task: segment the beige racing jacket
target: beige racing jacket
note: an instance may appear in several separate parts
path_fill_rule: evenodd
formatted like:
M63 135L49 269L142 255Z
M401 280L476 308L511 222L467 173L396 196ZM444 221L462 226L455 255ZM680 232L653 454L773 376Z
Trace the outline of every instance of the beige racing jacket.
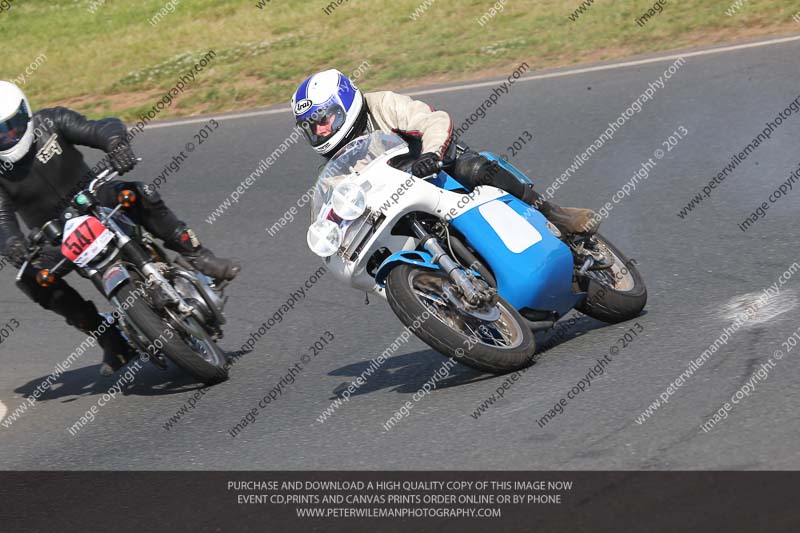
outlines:
M422 143L422 153L433 152L443 157L450 144L453 130L453 123L448 113L441 111L437 111L427 104L404 95L388 91L368 93L364 95L369 111L369 128L373 131L379 130L388 133L392 132L419 137Z

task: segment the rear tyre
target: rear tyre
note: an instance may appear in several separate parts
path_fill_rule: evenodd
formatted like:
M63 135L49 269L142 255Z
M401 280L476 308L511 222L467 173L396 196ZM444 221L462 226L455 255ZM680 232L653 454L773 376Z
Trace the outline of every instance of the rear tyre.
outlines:
M133 303L126 311L127 317L146 339L147 343L146 352L149 357L154 357L156 353L160 352L199 381L210 386L228 380L227 360L225 354L208 335L194 318L186 318L183 325L192 335L173 329L161 318L135 290L133 283L127 283L118 291L118 300L127 302L129 297Z
M415 268L408 265L400 265L393 269L387 278L386 292L389 304L402 323L427 344L444 355L480 371L500 374L522 369L533 364L536 346L534 336L526 322L512 306L501 297L496 305L500 313L500 318L492 323L460 313L445 296L444 288L450 281L443 272Z
M581 312L595 319L610 323L616 323L626 321L639 316L647 301L647 292L643 278L637 269L635 261L629 259L611 243L598 233L595 237L602 252L614 256L614 264L610 267L602 270L588 271L583 278L578 281L581 287L587 294L586 300L575 307Z

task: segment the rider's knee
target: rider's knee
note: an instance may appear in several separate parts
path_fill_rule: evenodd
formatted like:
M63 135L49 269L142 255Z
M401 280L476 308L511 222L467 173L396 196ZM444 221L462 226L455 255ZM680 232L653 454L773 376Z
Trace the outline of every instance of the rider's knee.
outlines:
M469 151L459 157L453 170L453 177L458 181L469 188L472 189L480 185L487 185L492 183L493 172L491 172L492 162L485 157L475 152Z

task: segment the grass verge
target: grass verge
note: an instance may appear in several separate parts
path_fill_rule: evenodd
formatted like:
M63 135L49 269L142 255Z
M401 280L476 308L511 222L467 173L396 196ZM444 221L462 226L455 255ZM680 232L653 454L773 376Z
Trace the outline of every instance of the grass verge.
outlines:
M151 107L190 65L212 49L217 57L158 118L249 108L288 101L297 84L310 73L334 66L347 73L359 70L361 88L397 88L436 82L478 78L509 71L525 60L532 70L612 59L643 53L800 31L800 24L792 18L800 9L793 0L661 0L663 10L640 24L636 22L656 2L603 0L396 0L378 7L374 0L227 0L145 0L128 3L116 0L13 0L10 9L0 12L0 26L10 28L0 78L20 81L36 108L65 104L93 117L115 114L129 120Z

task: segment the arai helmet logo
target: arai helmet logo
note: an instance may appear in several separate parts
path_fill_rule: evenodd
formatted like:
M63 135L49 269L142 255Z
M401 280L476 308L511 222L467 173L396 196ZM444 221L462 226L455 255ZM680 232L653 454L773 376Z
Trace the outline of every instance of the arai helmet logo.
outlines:
M313 105L311 99L303 99L295 104L294 111L295 115L301 115L309 109Z

